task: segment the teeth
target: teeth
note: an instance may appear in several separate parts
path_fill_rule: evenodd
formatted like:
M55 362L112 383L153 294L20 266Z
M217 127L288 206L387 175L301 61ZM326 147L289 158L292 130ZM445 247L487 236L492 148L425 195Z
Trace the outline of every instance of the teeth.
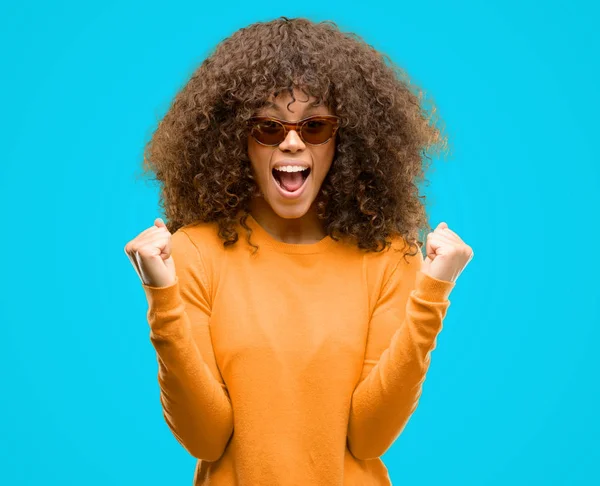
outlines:
M275 170L283 171L288 172L296 172L303 171L308 169L308 167L298 166L278 166L280 167L275 167Z

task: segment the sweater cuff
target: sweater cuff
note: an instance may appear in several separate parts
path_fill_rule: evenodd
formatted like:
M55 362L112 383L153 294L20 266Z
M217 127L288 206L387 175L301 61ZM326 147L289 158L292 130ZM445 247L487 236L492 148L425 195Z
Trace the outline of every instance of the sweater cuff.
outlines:
M416 296L426 301L435 302L447 301L449 296L456 282L441 280L431 276L421 271L418 271L416 279L415 296Z
M174 308L181 304L181 298L179 290L179 280L176 276L175 282L169 286L163 287L154 287L141 283L148 302L149 311L152 313L166 311Z

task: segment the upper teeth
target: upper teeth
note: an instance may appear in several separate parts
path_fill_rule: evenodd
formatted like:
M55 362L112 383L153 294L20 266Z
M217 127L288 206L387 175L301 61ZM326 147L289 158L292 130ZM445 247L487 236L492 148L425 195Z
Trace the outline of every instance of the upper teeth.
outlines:
M275 167L276 170L289 172L293 172L302 171L308 169L308 167L298 166L293 166L289 165L291 166L283 166Z

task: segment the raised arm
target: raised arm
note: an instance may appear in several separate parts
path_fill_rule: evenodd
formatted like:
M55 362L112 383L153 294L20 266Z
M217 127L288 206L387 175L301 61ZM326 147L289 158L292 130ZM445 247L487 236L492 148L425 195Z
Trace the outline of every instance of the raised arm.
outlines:
M166 287L153 287L142 284L149 304L147 316L150 327L150 338L157 354L160 397L164 417L171 431L182 446L194 457L208 461L215 461L222 455L233 431L233 412L228 392L217 366L211 341L209 323L211 310L207 274L199 251L186 232L181 229L171 236L172 256L175 264L177 279L173 285Z
M430 362L430 354L436 345L436 339L442 328L442 323L450 303L448 297L455 283L436 279L420 271L423 255L419 252L414 256L407 256L405 261L402 256L384 286L370 322L363 371L352 398L348 430L348 448L357 459L369 459L382 456L399 436L417 406Z

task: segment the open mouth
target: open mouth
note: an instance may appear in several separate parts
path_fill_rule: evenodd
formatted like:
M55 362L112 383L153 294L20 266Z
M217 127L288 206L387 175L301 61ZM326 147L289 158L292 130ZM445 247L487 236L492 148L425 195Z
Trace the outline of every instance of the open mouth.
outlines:
M273 178L281 189L289 193L294 193L300 190L304 185L312 169L308 168L301 171L293 172L285 172L273 168L272 171Z

